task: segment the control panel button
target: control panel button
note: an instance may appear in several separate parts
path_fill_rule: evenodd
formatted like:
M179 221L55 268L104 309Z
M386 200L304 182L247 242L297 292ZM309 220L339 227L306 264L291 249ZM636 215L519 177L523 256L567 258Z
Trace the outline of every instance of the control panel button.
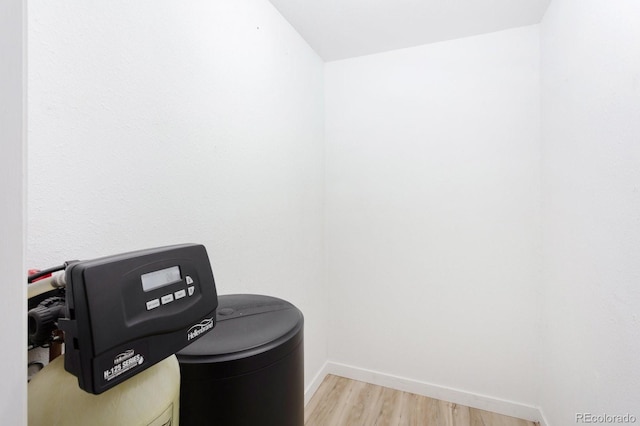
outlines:
M194 286L190 286L189 288L188 286L188 295L191 296L194 294L195 288Z
M146 302L146 306L147 310L151 310L160 306L160 300L158 299L154 299Z
M167 294L169 295L162 296L161 300L162 304L167 304L174 301L174 299L173 294Z
M186 292L183 288L183 290L176 291L174 294L175 296L175 300L180 299L186 296Z
M186 284L189 285L194 283L193 279L189 276L186 276Z

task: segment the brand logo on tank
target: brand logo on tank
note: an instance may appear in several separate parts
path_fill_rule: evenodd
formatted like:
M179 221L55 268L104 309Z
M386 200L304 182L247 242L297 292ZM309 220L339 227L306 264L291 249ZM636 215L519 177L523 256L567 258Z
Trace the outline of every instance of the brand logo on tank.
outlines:
M194 339L198 337L209 330L213 329L214 325L214 321L213 318L204 318L200 323L196 324L189 328L187 335L188 340Z
M126 351L117 355L113 361L114 366L108 369L103 371L103 376L105 381L109 381L143 364L144 362L144 357L140 354L136 354L132 348Z

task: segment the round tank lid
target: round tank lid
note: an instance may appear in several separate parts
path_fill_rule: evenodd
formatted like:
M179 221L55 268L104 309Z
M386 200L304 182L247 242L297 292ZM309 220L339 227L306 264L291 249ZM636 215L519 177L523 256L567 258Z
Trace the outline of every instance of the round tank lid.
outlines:
M303 315L293 304L281 299L268 296L248 294L236 294L219 296L215 327L205 335L177 353L178 358L206 357L231 354L269 346L301 327L303 323Z

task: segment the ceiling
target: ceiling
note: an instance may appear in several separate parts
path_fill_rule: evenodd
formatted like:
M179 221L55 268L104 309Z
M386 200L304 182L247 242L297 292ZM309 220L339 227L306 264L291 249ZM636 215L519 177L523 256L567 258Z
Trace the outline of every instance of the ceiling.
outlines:
M475 35L539 23L551 0L269 0L325 61L331 61L457 38Z

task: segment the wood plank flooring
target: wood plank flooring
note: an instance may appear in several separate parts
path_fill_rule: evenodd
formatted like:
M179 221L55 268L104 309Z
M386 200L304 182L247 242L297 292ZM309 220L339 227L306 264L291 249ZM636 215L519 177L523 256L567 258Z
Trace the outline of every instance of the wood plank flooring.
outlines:
M328 375L305 408L305 426L505 426L536 426L536 423L463 406L430 398L332 375Z

